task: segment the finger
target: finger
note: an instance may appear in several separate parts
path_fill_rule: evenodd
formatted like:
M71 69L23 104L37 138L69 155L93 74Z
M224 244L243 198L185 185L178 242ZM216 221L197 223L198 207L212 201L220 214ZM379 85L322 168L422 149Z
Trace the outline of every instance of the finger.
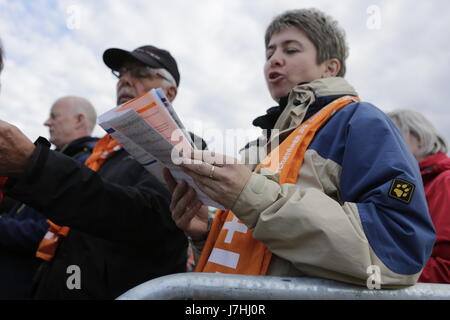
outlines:
M222 154L217 153L213 151L205 150L193 150L191 154L191 158L195 161L200 161L205 163L214 165L222 167L224 165L230 163L237 163L237 160L235 159Z
M194 171L189 171L191 170L185 169L183 167L183 171L187 174L193 179L196 184L201 183L201 184L205 184L207 180L212 180L207 176L204 175L206 174L200 174Z
M182 169L183 168L187 169L191 172L193 172L200 175L209 176L209 173L212 165L204 162L202 162L198 164L192 163L184 163L180 165ZM189 172L185 172L188 173L189 175Z
M191 206L186 208L186 209L184 213L180 218L178 221L178 226L185 230L190 223L195 217L198 213L201 207L202 206L193 205Z
M198 165L188 165L181 167L187 169L192 172L196 174L204 177L210 179L214 179L215 175L216 175L216 171L219 171L219 167L214 165L213 165L203 162L202 164Z
M184 220L183 217L187 212L189 208L193 206L193 202L195 202L196 198L196 193L194 189L190 188L184 195L175 205L172 211L172 218L179 223L180 223Z
M202 192L203 192L208 196L214 200L218 199L219 198L222 193L223 195L222 185L216 181L215 181L211 179L203 177L205 176L194 174L196 173L191 173L191 176L196 184Z
M203 181L203 183L210 185L218 181L223 181L228 171L226 167L222 167L206 164L200 167L196 165L195 170L191 170L191 167L182 167L182 170L187 174L193 178L199 179Z
M199 165L203 163L203 161L195 159L193 159L189 157L181 156L183 157L178 158L176 163L175 160L173 163L176 165L181 166L189 164Z
M200 210L203 205L203 202L197 199L192 207L192 210L195 210L197 212Z
M203 156L203 161L212 165L214 165L220 167L224 166L227 162L227 156L213 152L209 152L207 153L205 152Z
M192 203L187 209L193 211L194 215L198 214L199 211L203 205L204 205L202 201L201 201L197 198L195 198ZM193 216L192 217L193 219Z
M194 149L194 151L193 149L190 155L190 158L194 160L198 160L203 162L204 154L205 152L209 152L207 151L206 151Z
M173 201L173 211L176 211L175 215L178 216L182 214L183 214L184 209L190 205L190 203L195 196L196 194L195 190L194 190L188 186L185 188L185 192L181 194L181 196L176 200L178 201Z
M177 185L177 183L175 179L173 177L169 169L167 168L163 168L163 176L170 191L173 193Z
M183 179L175 188L173 192L172 197L170 208L172 211L175 206L185 194L188 190L188 185Z
M183 160L184 160L183 163L192 163L199 164L203 162L203 150L193 149L189 150L191 151L182 154ZM185 161L188 159L189 159L189 161Z

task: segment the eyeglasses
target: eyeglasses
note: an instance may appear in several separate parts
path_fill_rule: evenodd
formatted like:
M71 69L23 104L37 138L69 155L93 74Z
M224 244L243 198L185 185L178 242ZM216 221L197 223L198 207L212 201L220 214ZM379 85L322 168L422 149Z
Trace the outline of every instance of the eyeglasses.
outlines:
M157 77L161 78L171 83L173 82L159 72L152 68L148 66L135 66L133 67L121 67L120 69L116 70L111 70L112 74L117 78L120 80L122 77L124 73L129 72L132 77L137 79L148 78L152 80Z

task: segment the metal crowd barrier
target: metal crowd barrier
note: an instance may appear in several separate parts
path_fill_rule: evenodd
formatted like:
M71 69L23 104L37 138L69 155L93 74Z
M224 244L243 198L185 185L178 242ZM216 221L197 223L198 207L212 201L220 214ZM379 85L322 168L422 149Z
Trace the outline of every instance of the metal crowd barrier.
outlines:
M324 279L301 277L295 278L289 277L255 276L197 273L180 273L154 279L144 283L128 291L117 298L119 300L176 300L187 299L210 300L295 300L299 299L312 300L450 300L450 284L431 284L419 283L410 287L399 289L369 289Z

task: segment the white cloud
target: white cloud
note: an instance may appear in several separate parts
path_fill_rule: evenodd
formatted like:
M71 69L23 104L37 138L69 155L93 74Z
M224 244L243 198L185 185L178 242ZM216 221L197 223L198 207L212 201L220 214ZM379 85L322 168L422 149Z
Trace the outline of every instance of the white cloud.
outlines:
M273 17L285 10L301 7L318 7L336 18L346 30L350 47L347 77L364 99L387 111L396 108L411 108L425 113L450 141L450 118L443 116L450 95L445 81L450 68L448 56L450 45L446 38L450 30L448 15L450 3L438 0L409 2L405 0L389 1L326 1L265 0L255 1L223 0L190 2L179 0L170 0L163 2L128 0L101 0L97 1L77 0L50 1L0 0L0 32L7 54L0 98L0 118L16 124L32 139L40 135L47 136L47 130L43 125L52 102L63 95L83 95L94 103L100 113L112 107L115 102L115 82L102 60L103 51L110 47L130 49L146 44L153 44L170 50L177 59L181 73L181 84L178 96L174 104L187 126L194 126L195 120L201 119L207 128L248 128L252 120L274 104L267 91L262 72L264 61L264 30ZM367 9L371 4L380 7L381 30L370 30L367 26ZM79 19L79 29L67 28L74 18ZM79 16L75 17L71 5L79 9ZM98 128L96 134L101 135L102 131Z

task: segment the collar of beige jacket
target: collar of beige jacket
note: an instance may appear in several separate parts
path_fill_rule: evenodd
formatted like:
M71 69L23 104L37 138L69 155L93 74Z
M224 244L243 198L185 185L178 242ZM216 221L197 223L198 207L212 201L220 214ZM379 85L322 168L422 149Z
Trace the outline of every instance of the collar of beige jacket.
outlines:
M279 134L272 137L271 141L290 132L301 124L308 109L316 100L316 98L321 97L335 95L347 95L358 96L358 95L354 88L342 77L334 77L330 78L319 79L303 85L298 85L292 89L289 95L287 106L276 122L273 129L279 129Z

